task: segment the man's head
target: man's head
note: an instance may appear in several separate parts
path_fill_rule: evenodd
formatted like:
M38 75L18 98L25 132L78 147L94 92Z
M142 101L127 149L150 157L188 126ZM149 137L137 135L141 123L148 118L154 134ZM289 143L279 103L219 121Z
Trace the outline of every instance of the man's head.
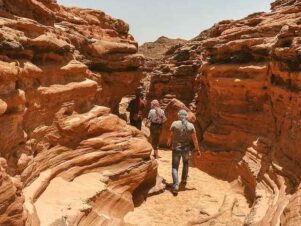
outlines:
M151 108L154 108L152 109L156 108L160 108L160 104L158 100L156 100L156 99L152 101L151 104Z
M143 97L143 88L142 87L138 87L135 92L136 97L139 98Z
M178 112L178 117L180 120L187 119L188 119L188 112L186 110L182 109Z

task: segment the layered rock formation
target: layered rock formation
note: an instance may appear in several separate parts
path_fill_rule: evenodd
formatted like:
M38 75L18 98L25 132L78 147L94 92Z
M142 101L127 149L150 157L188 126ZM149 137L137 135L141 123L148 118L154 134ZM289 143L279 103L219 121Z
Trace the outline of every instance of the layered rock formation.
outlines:
M152 148L146 141L143 134L135 129L126 125L125 121L120 120L117 116L110 114L108 108L96 106L87 113L69 115L66 109L61 110L55 124L49 127L45 126L35 130L29 143L34 146L43 145L50 145L51 147L45 150L34 149L38 154L22 173L22 179L25 185L24 192L26 199L25 205L29 213L27 221L28 225L37 225L37 221L42 225L49 225L60 222L73 225L84 225L121 224L124 215L134 208L132 195L135 195L137 189L141 190L149 188L155 183L156 173L156 165L148 159ZM38 145L34 143L40 141Z
M222 21L185 44L174 48L172 54L165 57L165 61L151 71L151 78L149 92L149 98L159 98L164 105L168 104L171 98L176 97L187 105L192 94L196 94L190 106L196 113L199 136L204 153L203 158L194 163L200 168L216 176L230 181L237 180L245 187L245 193L252 205L251 211L244 223L248 225L279 225L280 221L284 225L299 225L301 217L298 206L300 183L300 139L301 113L300 96L301 28L300 24L301 1L297 0L288 1L284 0L278 0L272 4L272 11L268 13L256 13L237 21ZM173 83L178 82L180 78L186 81L180 87ZM183 70L180 76L175 76L177 71Z
M117 113L119 103L122 97L133 92L138 85L142 75L138 68L143 64L144 57L137 53L137 44L128 32L129 26L122 21L113 18L100 11L59 6L56 1L38 0L0 0L0 155L6 159L8 166L6 170L11 176L21 177L25 199L24 211L28 214L26 225L98 225L111 223L116 225L122 222L123 215L133 208L133 200L138 190L146 189L153 184L156 177L156 165L150 158L151 147L147 142L142 133L132 128L110 112ZM0 188L1 210L0 225L22 225L26 216L23 212L22 205L23 200L21 191L22 185L16 186L5 172L1 170Z
M25 221L26 217L26 213L23 209L23 205L24 199L21 192L22 184L19 178L12 178L6 173L7 163L6 159L0 158L0 225L10 225L14 226L23 225Z
M0 225L70 225L83 225L122 224L122 217L135 206L133 201L140 202L145 191L155 183L156 165L150 158L151 147L141 132L129 126L110 111L117 113L119 103L122 97L132 93L139 84L142 77L139 67L143 64L143 56L137 53L137 44L128 33L128 25L99 11L84 9L62 7L50 0L0 0L0 155L5 158L0 160ZM145 83L148 99L159 99L170 116L162 138L162 144L166 143L168 125L176 116L176 111L186 105L195 112L198 132L204 154L201 160L194 162L199 168L219 178L239 182L244 188L252 208L245 220L244 225L297 225L301 224L300 205L301 121L300 84L301 40L301 0L278 0L272 4L272 11L268 13L256 13L237 21L222 21L192 40L170 48L161 59L144 66L144 71L148 73Z
M195 47L194 42L188 42L186 43L178 44L170 48L164 55L161 59L151 61L147 61L143 68L145 73L146 73L146 77L143 81L146 91L147 95L146 96L149 101L153 99L158 99L161 103L164 109L170 101L174 98L181 100L185 104L187 105L192 102L194 95L194 82L200 66L200 61L197 57L199 52Z
M301 11L300 1L276 1L272 6L272 12L253 14L244 19L237 21L227 21L212 29L220 31L203 40L200 48L204 53L203 57L204 62L198 80L201 85L196 100L197 117L203 132L202 143L203 149L211 152L205 156L201 167L213 173L218 172L219 176L230 179L240 176L243 183L246 187L246 193L253 202L253 207L245 223L249 224L276 225L281 221L288 225L295 225L300 219L301 215L295 215L285 222L283 218L287 219L284 209L292 209L296 198L290 199L291 194L295 193L299 187L300 179L300 112L300 60L301 53L300 42L301 28L299 15ZM226 166L232 170L224 171L217 170ZM215 163L214 170L211 164Z

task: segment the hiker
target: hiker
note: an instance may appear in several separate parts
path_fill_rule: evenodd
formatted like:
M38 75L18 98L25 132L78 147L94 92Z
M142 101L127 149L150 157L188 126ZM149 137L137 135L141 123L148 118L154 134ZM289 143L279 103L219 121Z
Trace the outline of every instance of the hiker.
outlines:
M138 88L136 91L135 98L132 100L131 100L127 109L130 113L130 124L140 130L141 130L142 124L143 114L145 107L145 102L142 90L142 88Z
M169 144L172 144L172 168L173 188L172 192L176 195L178 193L179 187L178 174L178 170L181 158L183 159L183 168L181 181L181 185L185 188L187 181L189 165L190 152L194 149L191 144L191 140L193 142L195 151L197 151L199 157L201 154L198 143L195 128L193 124L188 121L188 114L186 110L180 110L178 113L179 120L173 122L170 129L171 133L169 140Z
M156 159L159 158L158 151L159 142L163 123L167 120L165 114L164 110L162 110L158 101L159 100L153 100L151 103L151 109L148 115L148 124L150 124L151 143L154 150L154 156Z

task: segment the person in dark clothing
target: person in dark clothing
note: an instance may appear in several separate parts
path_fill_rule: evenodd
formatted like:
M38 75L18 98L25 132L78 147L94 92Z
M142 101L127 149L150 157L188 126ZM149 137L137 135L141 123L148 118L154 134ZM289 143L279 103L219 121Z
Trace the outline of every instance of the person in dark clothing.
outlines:
M145 109L145 102L141 87L140 89L138 88L136 92L136 95L134 99L130 101L129 105L127 109L130 113L130 124L140 130L141 130L142 125L143 113Z

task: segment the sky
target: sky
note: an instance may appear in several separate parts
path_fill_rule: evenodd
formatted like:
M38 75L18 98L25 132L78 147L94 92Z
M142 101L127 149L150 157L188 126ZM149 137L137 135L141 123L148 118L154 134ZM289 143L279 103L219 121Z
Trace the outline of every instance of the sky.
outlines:
M229 19L239 19L255 12L266 11L270 11L270 3L274 0L57 0L58 3L67 6L75 6L102 10L111 16L126 21L130 26L130 32L140 44L149 41L154 41L161 36L165 36L171 38L177 38L190 39L196 36L202 31L209 28L216 23L222 20Z

